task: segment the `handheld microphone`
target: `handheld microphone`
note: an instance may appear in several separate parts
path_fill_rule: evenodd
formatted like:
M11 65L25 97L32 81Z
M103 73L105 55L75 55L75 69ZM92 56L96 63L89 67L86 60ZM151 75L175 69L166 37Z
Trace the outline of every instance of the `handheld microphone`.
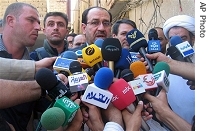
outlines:
M161 47L160 40L158 38L158 34L156 29L153 28L149 30L148 37L149 38L147 52L150 54L158 52L161 52ZM156 59L152 59L151 62L153 66L156 64Z
M176 47L179 51L183 57L186 63L187 62L193 63L189 56L193 54L194 54L194 50L193 49L189 43L188 41L182 42L182 40L180 36L172 36L170 40L171 45Z
M142 100L143 100L143 97L142 99L141 94L145 92L145 90L143 86L142 87L142 82L141 82L138 80L134 80L134 76L132 71L129 69L124 69L121 73L121 78L122 78L132 87L133 91L136 96L136 99L134 103L135 105L136 106L139 101ZM142 123L141 127L143 131L149 131L150 129L150 128L146 122L145 122L143 118L142 119Z
M165 62L159 62L154 66L153 75L158 86L158 87L156 91L155 96L157 96L161 90L162 88L167 92L168 92L170 83L168 77L168 76L170 72L170 66Z
M57 78L51 70L47 68L42 68L38 70L35 75L35 79L36 81L41 87L42 88L46 90L47 90L48 94L49 97L54 100L58 98L60 98L64 96L71 96L71 92L70 91L65 84L61 81L57 79Z
M76 61L78 58L76 54L72 51L67 51L63 52L60 56L59 58L58 56L53 66L53 69L59 73L61 73L65 75L67 78L70 74L69 70L69 66L72 61Z
M82 49L82 54L83 58L87 65L89 65L91 67L95 66L96 71L102 67L102 59L103 61L102 56L100 49L94 44L92 44Z
M71 51L67 51L63 52L60 56L63 58L72 59L77 60L78 57L75 52Z
M82 68L87 69L85 68L89 68L91 67L87 65L87 62L86 64L82 56L82 50L78 49L80 50L76 50L75 53L78 57L77 59L80 63L82 66Z
M132 89L130 86L124 79L121 78L117 80L113 83L112 83L108 89L113 95L112 102L115 107L120 110L122 110L126 108L129 110L131 112L133 112L135 108L131 109L130 108L128 109L127 106L128 108L136 99L136 98Z
M131 62L132 64L132 59L128 49L124 48L122 48L121 56L119 60L114 63L115 69L115 77L118 78L120 77L120 74L123 69L129 69Z
M146 67L143 62L139 61L135 61L137 62L133 62L130 66L130 70L133 72L134 76L134 79L138 79L136 80L140 79L142 83L142 85L145 89L146 91L150 90L150 91L158 87L156 82L155 81L154 77L153 77L152 73L147 73L146 68Z
M111 101L113 94L108 91L107 89L113 81L114 75L112 71L112 70L107 67L102 67L97 71L94 79L94 83L88 85L87 88L84 93L82 97L82 101L84 101L88 103L92 104L98 107L105 109L107 109L108 106Z
M141 32L137 29L132 29L134 30L129 31L126 35L127 40L130 46L130 48L133 48L131 49L135 51L133 52L139 52L142 57L147 61L149 68L150 72L152 72L153 68L153 66L151 62L146 56L147 51L146 50L145 48L149 47L148 46L148 44L145 38Z
M95 40L94 44L98 47L99 47L100 50L104 41L102 38L99 38Z
M56 100L53 106L54 107L52 107L48 109L42 114L41 119L40 121L43 127L48 130L54 130L61 126L65 127L69 122L71 122L80 106L79 105L75 103L67 97L64 96L64 97L57 99Z
M121 56L122 48L119 40L115 38L106 38L103 42L101 49L102 56L104 60L109 62L109 67L114 73L114 62L119 60L120 56Z
M88 75L84 70L78 61L73 61L70 65L69 69L71 73L72 74L68 76L68 78L70 90L73 93L78 92L82 94L83 94L83 90L84 92L86 88L87 88L89 80L90 79Z

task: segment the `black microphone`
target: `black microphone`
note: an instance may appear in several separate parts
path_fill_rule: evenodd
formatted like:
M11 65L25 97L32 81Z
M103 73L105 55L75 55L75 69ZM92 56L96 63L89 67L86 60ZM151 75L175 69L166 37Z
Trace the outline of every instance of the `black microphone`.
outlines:
M149 68L150 72L154 71L153 70L153 66L151 62L146 56L147 52L145 48L147 48L148 44L145 38L141 32L137 29L132 29L134 30L129 31L126 35L127 40L130 46L130 48L133 48L131 49L135 51L133 52L139 52L142 57L147 61Z
M156 29L153 28L149 30L148 37L149 38L147 52L150 54L154 53L161 52L161 47L160 40L158 38L158 34ZM152 59L151 62L154 67L156 63L156 59Z
M35 75L35 79L39 85L40 85L42 89L47 90L48 94L49 97L54 100L58 98L60 98L64 96L68 96L67 97L71 96L71 93L69 89L63 82L58 79L57 78L55 75L50 69L46 68L42 68L38 70Z

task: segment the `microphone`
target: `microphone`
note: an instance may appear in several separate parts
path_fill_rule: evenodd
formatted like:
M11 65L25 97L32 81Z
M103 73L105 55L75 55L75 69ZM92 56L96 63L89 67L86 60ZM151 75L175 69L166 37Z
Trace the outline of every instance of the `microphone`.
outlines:
M82 56L82 50L76 50L75 53L78 57L78 59L77 59L80 63L82 66L82 68L87 69L85 68L89 68L91 67L87 65L84 60Z
M157 83L156 83L152 73L147 73L146 68L146 67L143 62L139 61L135 61L137 62L133 62L130 66L130 70L133 72L134 76L135 81L136 80L140 79L140 80L142 83L142 87L144 87L146 91L150 90L150 91L156 88L157 88Z
M136 52L130 52L132 60L132 62L139 61L140 59L136 56L140 53Z
M136 96L136 99L134 103L135 105L136 106L139 101L142 100L143 100L143 97L142 99L141 94L145 92L145 90L143 86L142 87L142 82L141 82L138 80L134 80L134 76L132 71L129 69L124 69L121 73L121 78L122 78L132 87L133 91ZM142 119L142 123L141 127L143 131L149 131L150 129L150 128L146 122L145 122L143 118Z
M102 38L99 38L95 40L94 44L98 47L99 47L100 50L104 41Z
M79 105L75 103L67 97L64 96L64 97L57 99L56 100L53 106L54 107L52 107L48 109L42 114L41 119L40 121L43 127L48 130L54 130L60 127L61 126L65 127L69 122L71 122L75 115L77 111L80 107Z
M114 73L114 62L119 60L120 56L121 56L122 48L120 42L117 38L106 38L103 43L101 49L102 56L104 60L109 62L109 67Z
M190 55L194 54L194 50L193 49L189 43L188 41L182 42L182 40L180 36L174 36L172 37L171 37L170 41L171 45L176 47L179 51L184 59L185 62L188 62L193 63L191 59L190 60Z
M89 76L84 70L78 61L72 61L74 62L70 63L70 65L69 69L71 73L70 77L69 75L68 78L70 90L72 93L79 92L79 94L83 94L83 90L84 92L86 88L87 88L89 80L92 79Z
M185 61L183 57L179 51L175 46L169 46L171 47L167 48L167 52L166 55L171 57L172 59L180 61L185 62Z
M94 44L92 44L82 49L82 54L83 58L87 65L90 65L88 66L92 67L94 66L96 70L96 71L102 67L102 59L103 61L102 56L100 49Z
M148 46L148 44L145 38L141 32L138 29L134 29L130 31L126 34L126 37L131 49L135 51L133 52L139 52L142 57L147 61L149 68L150 72L152 72L153 68L153 66L149 59L146 56L147 51L146 50L145 48L149 47Z
M48 109L44 112L43 113L41 117L40 121L43 127L48 130L54 130L58 128L64 123L65 119L65 115L64 111L60 108L56 107L52 107Z
M153 28L149 30L148 36L149 40L148 43L147 52L150 54L154 53L161 52L161 47L160 40L158 38L158 34L156 29ZM151 60L152 65L154 66L156 63L156 59L152 59L154 60Z
M55 62L53 66L53 69L59 73L61 73L65 75L67 78L70 74L69 70L69 66L72 61L76 61L78 58L76 54L72 51L67 51L63 52L60 56L61 57L57 57Z
M94 79L94 83L88 85L82 97L82 101L84 101L88 103L92 104L98 107L105 109L107 109L108 106L111 101L113 94L106 89L111 85L111 84L113 80L114 76L112 70L107 67L101 67L96 73Z
M71 96L71 92L70 91L65 84L61 81L57 79L57 78L51 70L47 68L42 68L40 69L36 72L35 77L36 82L40 85L42 89L47 90L48 94L49 97L54 100L55 99L62 98L60 97L67 96Z
M167 92L168 92L170 83L168 77L168 76L170 72L170 66L165 62L159 62L154 66L153 75L158 86L158 87L156 91L155 96L157 96L161 90L162 88Z
M120 76L121 71L124 69L129 69L130 65L132 62L132 60L129 50L125 48L122 48L121 55L120 59L119 60L115 62L114 67L115 65L115 74L116 72L115 77L117 78L121 77Z

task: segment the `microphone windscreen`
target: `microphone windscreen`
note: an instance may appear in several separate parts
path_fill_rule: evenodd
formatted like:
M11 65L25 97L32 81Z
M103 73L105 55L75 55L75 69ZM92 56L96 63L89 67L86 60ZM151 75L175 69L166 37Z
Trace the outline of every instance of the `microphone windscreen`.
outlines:
M167 63L162 61L163 62L157 62L156 65L155 65L152 73L154 74L159 72L163 70L165 70L166 75L168 76L170 72L170 67Z
M94 76L95 74L95 73L94 69L90 68L86 68L85 71L89 76Z
M137 29L134 29L130 31L126 34L126 38L130 46L134 52L138 52L141 47L142 47L146 48L148 45L148 44L143 34Z
M101 49L102 56L104 60L109 61L115 61L119 60L119 59L121 55L122 48L120 42L117 38L106 38L103 43Z
M136 78L138 75L147 74L147 70L145 64L143 62L139 61L136 61L132 63L131 62L130 69L133 73L134 74L134 78Z
M96 73L94 79L94 84L98 87L102 89L106 89L104 90L108 89L108 88L111 84L113 81L114 76L113 72L110 68L106 67L103 67L99 69Z
M80 63L81 62L76 61L72 61L70 64L69 69L72 74L78 72L82 72L82 67Z
M50 90L56 86L57 82L57 77L55 75L50 69L46 68L42 68L38 70L35 75L35 79L38 84L44 89L46 90Z
M115 65L115 69L129 69L130 65L132 62L131 54L130 53L128 49L124 48L122 48L122 50L121 55L119 60L115 62L114 67Z
M132 81L134 79L134 75L132 71L129 69L126 69L122 70L122 71L120 75L120 78L124 79L126 82Z
M62 53L61 57L64 58L76 60L78 59L78 57L75 52L71 51L66 51Z
M94 43L97 47L101 48L104 41L102 38L97 38L99 39L96 39Z
M82 49L82 55L85 62L85 63L91 67L92 67L98 63L99 63L103 60L102 57L101 50L94 44L92 44Z
M174 37L173 35L170 39L170 42L171 46L176 46L178 44L182 43L183 41L181 37L176 35Z
M148 35L148 39L150 40L154 39L152 40L158 40L158 34L156 29L153 28L149 30Z
M48 130L54 130L60 127L64 123L65 119L65 115L64 111L60 108L56 107L53 107L48 109L42 114L41 119L40 121L43 127Z

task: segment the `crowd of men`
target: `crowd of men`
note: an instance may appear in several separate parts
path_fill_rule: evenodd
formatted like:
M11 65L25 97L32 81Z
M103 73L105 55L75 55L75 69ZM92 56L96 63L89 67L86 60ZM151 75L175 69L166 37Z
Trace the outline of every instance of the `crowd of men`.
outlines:
M93 44L99 38L104 40L111 37L119 40L121 47L130 51L130 45L126 38L127 33L132 30L137 28L136 24L132 20L126 19L119 20L112 25L112 16L110 12L104 8L100 7L91 7L85 10L82 14L82 34L68 34L68 19L66 14L61 12L48 12L44 18L44 26L43 31L46 37L43 43L43 47L38 48L31 52L28 51L27 47L33 47L39 34L38 33L41 29L39 17L39 13L35 7L29 4L20 2L16 2L9 5L6 10L2 22L2 31L0 35L0 65L1 63L0 73L0 130L9 131L34 131L39 125L33 123L35 119L39 121L41 114L47 110L52 100L48 96L45 89L40 86L35 79L36 72L43 68L47 68L53 70L53 64L58 56L67 51L74 51L81 50ZM143 103L143 101L139 101L133 113L130 113L127 109L119 110L111 103L105 110L81 100L78 92L73 94L69 98L80 106L71 122L69 122L65 127L61 126L55 131L79 131L84 129L84 123L93 131L106 131L110 130L123 131L138 131L140 130L143 119L152 127L154 123L158 123L158 129L165 130L174 130L183 131L194 130L195 122L195 86L193 91L190 87L195 85L189 81L195 81L195 75L194 54L190 56L192 63L175 60L167 56L167 43L170 48L169 40L174 36L180 36L183 41L188 41L192 47L194 47L195 37L195 21L193 17L186 15L178 15L170 18L164 23L163 27L154 27L157 31L161 46L161 51L153 54L146 54L147 59L154 59L158 62L166 62L170 67L170 73L168 77L170 82L169 91L161 90L157 96L146 93L142 96L148 100L150 104ZM68 78L60 72L56 76L66 85L68 85ZM143 61L148 70L148 64L140 54L138 54L139 61ZM151 114L151 109L155 111L155 114ZM69 38L70 35L74 38ZM112 80L115 81L117 77Z

